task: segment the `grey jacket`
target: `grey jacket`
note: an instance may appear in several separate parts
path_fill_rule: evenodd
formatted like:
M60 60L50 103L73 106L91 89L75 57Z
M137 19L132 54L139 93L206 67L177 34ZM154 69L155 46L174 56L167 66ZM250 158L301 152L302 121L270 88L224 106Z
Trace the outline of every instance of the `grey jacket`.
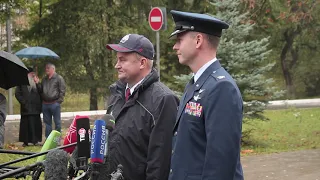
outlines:
M37 87L38 91L40 94L43 101L44 102L52 103L53 102L57 102L61 104L64 100L64 99L66 88L64 79L59 74L55 73L50 80L47 75L45 78L43 78L42 82L37 84Z

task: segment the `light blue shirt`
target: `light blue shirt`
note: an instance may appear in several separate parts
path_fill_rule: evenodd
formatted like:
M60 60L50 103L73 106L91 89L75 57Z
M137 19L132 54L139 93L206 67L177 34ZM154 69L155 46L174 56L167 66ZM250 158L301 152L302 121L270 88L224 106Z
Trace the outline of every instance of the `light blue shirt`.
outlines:
M194 82L196 82L207 68L217 60L217 58L215 58L209 61L205 64L198 70L194 76Z

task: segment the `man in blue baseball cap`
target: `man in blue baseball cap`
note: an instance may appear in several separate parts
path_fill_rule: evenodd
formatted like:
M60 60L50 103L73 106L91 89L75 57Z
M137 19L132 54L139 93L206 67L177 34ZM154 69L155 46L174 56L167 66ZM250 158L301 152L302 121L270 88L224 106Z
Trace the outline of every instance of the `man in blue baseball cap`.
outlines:
M173 144L169 180L182 180L186 179L199 180L243 180L243 173L240 161L240 147L242 126L243 108L243 103L241 95L236 83L226 70L221 65L217 59L217 50L223 29L227 29L230 26L225 22L205 14L191 13L172 10L171 13L176 26L174 31L170 37L176 37L176 41L173 47L177 54L180 63L189 66L194 75L186 87L180 102L179 108L173 132Z
M128 34L123 37L118 44L108 44L107 48L116 52L117 61L115 67L117 69L119 81L110 86L110 90L111 94L108 100L108 106L107 113L114 116L116 124L109 138L109 144L108 159L105 168L107 169L101 171L101 175L99 179L108 179L108 175L115 170L120 163L123 167L123 173L124 179L137 180L167 180L169 175L171 151L172 147L172 138L171 134L175 121L179 100L169 88L159 81L159 74L153 67L154 49L153 44L144 36L137 34Z

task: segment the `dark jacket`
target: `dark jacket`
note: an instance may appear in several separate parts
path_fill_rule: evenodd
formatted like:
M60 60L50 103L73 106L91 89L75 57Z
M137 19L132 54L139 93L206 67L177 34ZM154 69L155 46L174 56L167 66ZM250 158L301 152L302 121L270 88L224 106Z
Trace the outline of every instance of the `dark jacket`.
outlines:
M37 84L37 86L38 90L41 95L43 101L51 103L52 102L57 102L61 104L63 102L65 94L66 88L64 79L59 74L55 73L49 80L48 76L42 79L42 82Z
M107 112L115 117L116 123L115 128L111 134L109 144L109 152L108 156L110 162L111 170L115 170L118 164L122 164L124 168L124 178L127 180L167 180L169 172L172 142L171 136L176 117L178 104L179 100L169 88L159 81L159 77L157 71L153 70L134 91L126 103L124 95L126 85L119 81L110 87L111 93L109 100L109 106Z
M219 60L210 65L194 84L188 84L186 88L186 92L181 99L176 122L173 133L173 148L171 160L171 167L169 180L184 180L188 179L197 180L243 180L243 176L242 167L240 161L240 144L242 124L243 101L239 90L235 82L229 74L220 66Z
M6 106L7 101L5 96L1 93L0 94L0 126L3 126L6 118L7 113Z
M32 88L29 92L28 86L24 85L22 86L18 86L16 87L15 96L18 101L19 101L20 105L20 111L21 115L32 115L41 114L42 108L42 103L41 98L37 90L37 88Z
M2 149L4 144L5 127L4 125L6 118L7 113L6 106L7 101L5 96L4 95L0 93L0 149Z

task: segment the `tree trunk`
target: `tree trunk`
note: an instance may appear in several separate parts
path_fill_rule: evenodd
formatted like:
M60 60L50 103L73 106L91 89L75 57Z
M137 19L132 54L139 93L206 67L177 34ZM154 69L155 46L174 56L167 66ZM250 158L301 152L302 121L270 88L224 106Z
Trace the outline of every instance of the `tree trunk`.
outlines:
M95 85L93 84L91 84L89 89L90 97L90 103L89 110L98 110L98 104L97 89ZM83 53L85 62L84 65L86 69L87 75L91 81L91 82L95 82L94 74L92 66L92 63L90 62L90 58L88 54L87 53Z
M298 58L298 48L293 48L294 38L301 32L301 28L299 27L295 30L290 32L290 31L288 28L284 33L285 45L282 49L280 58L281 62L281 66L286 85L287 95L288 98L295 98L295 90L292 75L290 71L292 71L291 70L297 62ZM291 53L292 57L291 62L288 57L289 56L287 56L289 52Z
M294 97L294 92L293 83L290 71L288 66L287 65L286 60L287 62L287 54L289 50L290 50L292 46L292 42L288 39L286 37L286 41L285 45L282 50L280 59L281 61L281 66L283 74L285 80L287 93L287 97L291 98Z
M97 92L97 88L92 87L91 89L90 87L90 110L98 110L98 99Z

